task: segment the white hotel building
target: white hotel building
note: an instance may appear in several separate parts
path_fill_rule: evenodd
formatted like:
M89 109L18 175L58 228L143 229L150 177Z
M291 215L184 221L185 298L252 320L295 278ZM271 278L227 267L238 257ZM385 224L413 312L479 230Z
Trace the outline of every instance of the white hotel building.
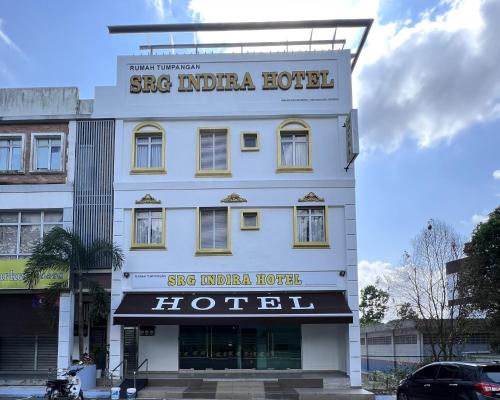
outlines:
M114 122L114 152L106 155L113 171L113 239L126 252L123 269L111 272L111 313L108 333L110 370L124 362L127 374L147 359L149 371L216 370L266 370L343 371L350 379L351 386L361 386L360 332L359 328L354 158L357 153L357 116L352 105L351 72L367 34L368 28L354 55L334 40L329 50L272 53L147 55L118 57L116 86L96 87L91 120Z

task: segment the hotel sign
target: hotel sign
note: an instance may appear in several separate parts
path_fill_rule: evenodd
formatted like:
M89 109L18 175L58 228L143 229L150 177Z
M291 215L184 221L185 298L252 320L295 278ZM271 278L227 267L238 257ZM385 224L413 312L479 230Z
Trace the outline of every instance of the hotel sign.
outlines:
M221 289L228 290L264 290L268 289L277 290L285 290L324 289L337 287L338 271L315 271L255 272L241 273L237 272L193 273L131 273L131 290L150 291L166 290L170 291L203 290Z
M253 91L257 89L251 72L245 71L242 75L235 72L194 73L179 73L175 80L175 89L179 92L204 92L217 91L221 92L234 91ZM277 90L332 89L336 86L329 70L300 70L298 71L264 71L260 73L258 84L262 90ZM130 93L134 94L147 93L170 93L174 84L174 81L170 74L163 73L156 75L149 74L134 74L130 76ZM129 66L130 71L144 70L161 71L165 66L161 64L141 64ZM200 64L188 65L190 69L200 69Z
M23 280L23 274L26 267L27 259L15 259L13 260L0 260L0 289L29 289ZM68 273L59 271L46 271L43 272L40 280L34 289L41 289L50 287L50 284L68 281Z

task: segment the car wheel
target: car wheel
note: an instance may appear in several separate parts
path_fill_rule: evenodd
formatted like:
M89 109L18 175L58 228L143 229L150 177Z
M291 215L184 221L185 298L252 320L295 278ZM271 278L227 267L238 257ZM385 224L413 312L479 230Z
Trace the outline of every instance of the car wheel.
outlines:
M404 392L403 391L399 392L397 396L397 400L409 400L409 399L408 395Z

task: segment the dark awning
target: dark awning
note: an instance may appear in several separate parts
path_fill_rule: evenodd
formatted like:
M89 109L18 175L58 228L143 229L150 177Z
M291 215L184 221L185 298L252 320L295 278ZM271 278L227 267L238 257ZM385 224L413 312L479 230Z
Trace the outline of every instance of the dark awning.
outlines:
M352 323L352 315L343 292L337 291L328 292L275 292L223 293L219 292L201 293L127 293L113 316L113 323L117 325L196 325L205 323L216 324L229 324L245 322L278 323L288 322L311 323Z

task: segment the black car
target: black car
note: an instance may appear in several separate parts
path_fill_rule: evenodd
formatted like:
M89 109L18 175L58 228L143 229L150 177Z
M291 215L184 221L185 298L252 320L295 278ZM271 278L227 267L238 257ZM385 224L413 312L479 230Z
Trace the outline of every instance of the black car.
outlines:
M500 399L500 363L477 363L455 362L436 362L419 369L400 382L397 392L397 400L483 400Z

